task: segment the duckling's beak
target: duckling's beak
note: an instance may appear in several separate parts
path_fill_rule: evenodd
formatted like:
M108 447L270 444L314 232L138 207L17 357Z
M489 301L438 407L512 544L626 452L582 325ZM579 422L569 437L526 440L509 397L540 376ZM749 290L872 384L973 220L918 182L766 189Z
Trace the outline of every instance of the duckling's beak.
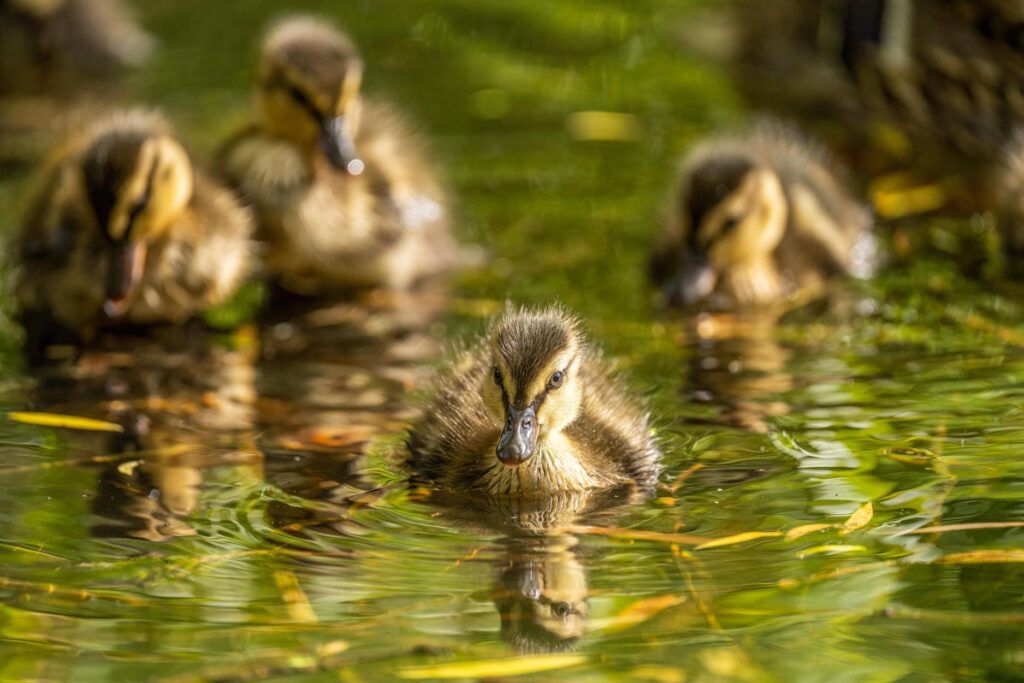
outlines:
M521 410L516 409L512 404L507 407L505 427L499 439L496 451L498 459L504 464L511 467L518 466L524 462L532 455L537 443L536 416L536 410L533 404Z
M331 164L336 168L350 175L360 175L364 168L364 162L358 158L353 139L348 131L344 116L333 118L327 118L322 125L319 140L320 147Z
M717 274L708 262L706 256L698 253L685 256L683 261L677 295L681 302L685 305L692 305L707 297L712 293L717 282Z
M104 304L104 312L111 318L118 318L127 311L132 296L140 283L145 266L147 252L144 242L125 240L114 244L111 249L107 275L106 290L107 299Z

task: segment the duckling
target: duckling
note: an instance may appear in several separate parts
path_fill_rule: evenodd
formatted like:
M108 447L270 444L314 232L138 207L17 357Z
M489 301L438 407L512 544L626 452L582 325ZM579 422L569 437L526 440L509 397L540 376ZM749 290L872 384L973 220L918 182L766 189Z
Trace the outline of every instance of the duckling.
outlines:
M0 93L52 93L55 88L80 88L82 80L122 68L140 66L152 52L153 40L133 20L117 0L0 0Z
M577 318L559 307L508 310L492 323L488 334L463 356L451 373L442 379L437 397L408 438L410 468L423 478L458 491L475 491L494 496L543 497L547 494L634 485L644 490L654 487L659 471L660 453L650 434L647 415L629 397L601 355L586 343Z
M707 309L732 309L779 303L790 296L814 294L830 276L840 274L870 275L875 260L870 214L850 197L832 169L836 166L820 149L791 128L775 122L762 122L745 135L717 138L699 144L684 158L666 229L651 261L651 273L669 305L701 306Z
M389 107L363 99L360 93L363 63L351 38L327 24L306 16L283 21L271 29L263 44L257 97L262 122L236 135L225 147L220 161L224 175L257 210L259 235L268 243L266 266L284 288L296 293L313 295L340 288L382 286L400 289L452 266L456 248L449 233L445 195L409 129Z
M230 297L250 271L252 222L250 212L241 206L231 193L194 168L188 154L163 116L135 110L111 115L58 147L45 165L14 250L18 262L14 293L31 341L45 345L51 337L70 332L75 341L90 341L99 328L128 324L179 323Z

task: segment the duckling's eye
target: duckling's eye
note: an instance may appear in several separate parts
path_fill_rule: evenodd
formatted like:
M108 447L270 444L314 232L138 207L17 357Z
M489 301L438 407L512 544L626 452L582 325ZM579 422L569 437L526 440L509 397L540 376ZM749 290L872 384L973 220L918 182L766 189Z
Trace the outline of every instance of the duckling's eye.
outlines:
M503 383L503 377L500 369L496 365L493 370L493 379L495 384L500 387Z
M562 619L564 619L572 613L572 608L570 604L566 602L558 602L552 604L551 608L554 615Z
M734 216L727 216L723 221L719 233L720 235L724 235L728 233L737 227L740 222L738 217Z
M552 389L556 389L563 385L564 379L564 373L561 371L557 371L553 373L549 380L549 385Z

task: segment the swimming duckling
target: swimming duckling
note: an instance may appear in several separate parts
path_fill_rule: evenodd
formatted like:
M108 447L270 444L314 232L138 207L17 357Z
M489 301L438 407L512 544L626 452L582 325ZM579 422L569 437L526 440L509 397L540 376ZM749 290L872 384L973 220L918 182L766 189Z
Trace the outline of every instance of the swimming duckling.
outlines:
M152 50L153 40L132 19L118 0L0 0L0 93L52 93L55 88L80 88L83 81L120 68L138 66L147 59Z
M446 198L431 168L422 156L417 141L388 107L364 100L360 93L363 63L355 46L346 35L316 19L301 17L284 21L271 29L263 45L257 96L262 121L229 141L222 157L223 173L257 209L260 236L269 243L266 266L285 288L300 294L314 294L334 288L368 286L407 287L423 277L446 269L452 264L456 249L448 231Z
M486 338L469 351L442 382L437 398L411 432L408 442L411 468L424 478L459 491L474 490L497 496L539 496L555 492L579 491L633 484L644 490L653 487L658 474L660 454L650 435L647 416L625 393L601 355L586 344L577 319L559 307L507 311L493 323Z
M194 168L186 151L162 116L149 112L131 111L109 116L57 148L41 174L40 182L14 250L19 261L14 293L29 335L44 346L57 329L72 333L80 341L88 341L99 328L116 324L178 323L228 298L245 279L250 265L252 218L228 191Z
M651 270L668 303L716 309L738 308L775 303L793 295L812 293L831 275L849 273L867 277L873 267L874 251L870 214L846 193L824 152L784 125L763 123L746 135L713 139L699 145L685 157L666 229L652 259Z

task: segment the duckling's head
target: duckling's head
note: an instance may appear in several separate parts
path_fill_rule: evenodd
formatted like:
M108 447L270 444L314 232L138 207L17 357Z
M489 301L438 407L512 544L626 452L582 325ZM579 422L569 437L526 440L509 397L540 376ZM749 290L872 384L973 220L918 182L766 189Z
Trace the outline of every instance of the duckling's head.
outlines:
M260 67L258 100L265 126L273 134L290 140L311 151L318 149L332 166L345 173L356 175L362 172L363 166L354 145L360 118L360 88L363 64L357 49L349 37L328 24L309 17L287 19L273 27L264 42Z
M770 263L771 255L783 238L788 214L787 201L780 179L774 170L743 154L730 153L708 156L684 173L676 218L683 234L682 260L679 265L681 277L673 297L690 306L713 294L723 275L737 276L756 290L758 286L758 276ZM756 292L732 292L744 298L757 299Z
M86 201L108 248L108 270L106 274L106 301L103 309L111 317L118 317L125 312L141 280L144 271L148 246L163 236L188 205L193 191L192 167L185 149L168 132L141 126L115 127L97 137L85 152L81 168Z
M494 325L490 337L492 364L491 370L484 379L481 393L487 410L504 425L496 449L496 455L503 464L513 467L525 462L532 456L539 445L573 421L580 412L583 396L579 372L586 351L577 320L561 309L551 308L542 310L522 310L506 313Z

